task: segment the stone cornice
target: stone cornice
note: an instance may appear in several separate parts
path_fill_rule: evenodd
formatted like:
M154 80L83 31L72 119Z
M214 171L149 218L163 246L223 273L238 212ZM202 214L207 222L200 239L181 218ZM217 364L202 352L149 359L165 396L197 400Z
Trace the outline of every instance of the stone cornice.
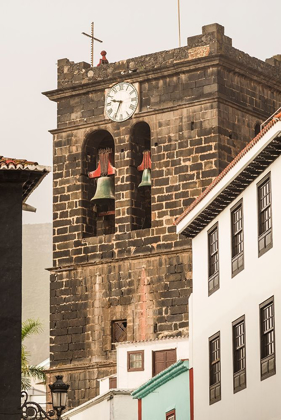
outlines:
M149 117L154 115L167 113L181 109L190 108L200 105L210 104L216 101L241 111L241 110L259 119L263 120L267 118L268 114L263 113L258 110L253 110L241 104L238 105L237 103L221 93L217 93L206 99L200 99L196 101L191 100L181 104L167 107L159 108L155 109L151 108L148 110L140 112L134 115L132 119L136 124L139 121L143 121L144 117ZM53 129L48 131L53 135L85 129L89 129L93 128L104 127L112 124L112 120L108 120L103 117L100 119L93 122L85 123L83 120L83 123L60 128Z
M129 257L125 256L124 257L120 257L95 261L84 263L73 265L69 265L57 267L45 268L52 273L64 272L69 271L74 271L80 269L81 267L85 267L100 266L106 264L113 263L117 263L125 260L127 261ZM175 250L162 251L154 253L149 254L133 255L130 256L130 260L147 259L154 258L158 258L159 256L166 255L182 254L184 252L190 252L192 248L190 247L182 247L182 248Z
M97 368L107 368L116 367L116 362L108 361L99 361L101 362L83 363L82 363L78 365L59 365L55 367L51 367L45 371L46 374L51 375L62 372L68 373L69 372L76 372L88 370L93 370Z

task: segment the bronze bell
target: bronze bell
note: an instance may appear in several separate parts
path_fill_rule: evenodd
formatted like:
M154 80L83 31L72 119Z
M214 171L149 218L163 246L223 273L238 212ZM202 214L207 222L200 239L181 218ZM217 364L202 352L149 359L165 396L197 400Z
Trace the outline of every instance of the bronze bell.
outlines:
M150 188L151 184L151 172L149 168L147 168L143 170L141 183L140 183L138 187L142 187L149 186Z
M114 178L105 176L106 177L99 177L97 180L97 186L95 194L91 201L102 200L108 199L113 200L115 199L114 188Z

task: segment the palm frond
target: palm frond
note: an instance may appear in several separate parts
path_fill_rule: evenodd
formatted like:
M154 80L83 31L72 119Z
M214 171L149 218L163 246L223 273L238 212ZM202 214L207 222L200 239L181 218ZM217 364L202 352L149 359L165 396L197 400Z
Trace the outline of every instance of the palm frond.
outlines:
M30 379L22 375L21 378L21 390L25 390L25 391L29 389L31 387L31 383Z
M42 325L40 321L38 320L28 319L22 323L22 330L21 334L22 338L22 341L28 337L32 334L37 334L41 332L42 330Z
M21 390L27 390L31 387L31 383L30 378L33 378L41 380L45 382L46 376L43 367L34 366L29 364L28 358L30 354L27 350L25 345L23 344L23 340L33 334L39 334L42 330L42 325L40 321L36 320L29 319L22 323L22 337L21 360Z
M41 367L29 365L28 367L28 371L27 369L25 375L28 377L38 378L37 379L45 381L45 378L46 376L43 368Z

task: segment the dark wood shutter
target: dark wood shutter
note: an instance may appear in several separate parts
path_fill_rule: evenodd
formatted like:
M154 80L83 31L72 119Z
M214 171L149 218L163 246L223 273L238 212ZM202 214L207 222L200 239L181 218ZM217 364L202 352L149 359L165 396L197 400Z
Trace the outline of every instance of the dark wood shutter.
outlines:
M159 373L176 362L177 361L176 350L177 349L168 349L170 350L165 350L153 352L153 376L157 375Z
M118 388L117 387L117 377L110 377L109 380L109 388L112 389Z
M112 343L121 342L123 342L127 341L127 320L124 320L120 321L113 321L112 324Z

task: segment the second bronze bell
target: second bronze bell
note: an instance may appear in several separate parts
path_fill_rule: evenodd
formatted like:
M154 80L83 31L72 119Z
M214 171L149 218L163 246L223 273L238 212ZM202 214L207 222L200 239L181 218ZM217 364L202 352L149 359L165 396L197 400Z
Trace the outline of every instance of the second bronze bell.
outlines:
M147 186L151 187L151 172L149 168L147 168L143 170L141 183L140 183L138 187L143 187Z
M96 191L94 197L90 200L93 202L97 200L107 200L107 199L111 200L115 200L114 185L114 179L115 178L106 176L107 177L101 177L97 179L97 186Z

